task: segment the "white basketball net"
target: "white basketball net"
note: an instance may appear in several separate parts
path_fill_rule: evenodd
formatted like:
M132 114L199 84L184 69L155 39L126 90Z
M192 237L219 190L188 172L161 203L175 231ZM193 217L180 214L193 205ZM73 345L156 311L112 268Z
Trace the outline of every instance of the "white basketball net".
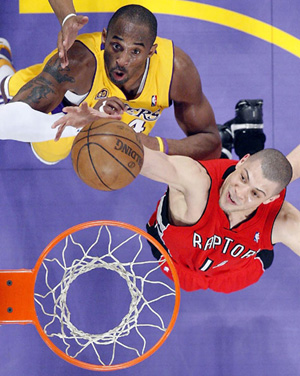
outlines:
M87 349L95 354L100 365L113 365L119 347L131 353L130 358L138 357L148 350L146 337L143 333L145 327L146 328L163 333L166 329L165 320L158 311L160 301L172 298L172 304L175 299L175 292L174 287L162 281L164 277L160 270L159 264L152 256L149 249L143 250L151 261L140 260L144 239L138 232L131 235L116 246L112 246L112 235L108 226L99 226L95 241L85 249L83 245L75 240L73 235L68 235L64 240L60 257L45 258L43 262L44 274L44 288L43 293L39 293L35 290L35 301L45 316L42 326L44 331L49 338L55 338L60 343L59 347L70 357L77 358ZM68 307L67 298L71 284L80 276L93 270L102 268L115 272L126 281L131 297L131 301L128 312L117 326L104 333L87 333L74 325L71 320L71 313ZM124 257L123 248L128 246L132 250L130 260L120 262L117 255L119 251ZM101 237L105 232L108 239L107 250L98 252L97 246ZM57 284L53 285L50 276L53 267L59 270L62 277ZM68 250L71 245L79 248L74 260L68 254ZM139 339L135 345L129 344L126 338L133 333ZM109 348L109 361L104 361L101 355L104 348ZM159 269L160 281L151 277ZM148 316L153 316L148 323L143 320ZM147 299L147 291L151 288L151 297ZM133 239L137 246L133 252L132 246ZM141 315L146 310L148 315ZM49 309L49 300L52 301ZM173 308L171 303L170 312Z

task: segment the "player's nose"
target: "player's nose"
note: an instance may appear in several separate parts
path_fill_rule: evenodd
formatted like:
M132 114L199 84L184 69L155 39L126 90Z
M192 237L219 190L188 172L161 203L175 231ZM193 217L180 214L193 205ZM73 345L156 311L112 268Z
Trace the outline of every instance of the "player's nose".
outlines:
M130 59L127 53L125 52L127 51L122 51L119 55L117 59L117 63L119 66L120 67L126 67L128 64Z
M249 190L249 186L248 188L245 184L241 184L237 186L236 187L236 195L240 202L245 202L248 198Z

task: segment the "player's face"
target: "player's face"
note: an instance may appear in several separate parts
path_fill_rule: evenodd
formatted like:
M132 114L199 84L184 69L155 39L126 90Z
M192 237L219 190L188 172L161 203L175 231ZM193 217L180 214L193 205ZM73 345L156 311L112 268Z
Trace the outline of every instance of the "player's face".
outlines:
M103 41L105 44L104 56L106 71L113 83L121 89L125 84L127 90L134 90L144 72L147 57L150 57L155 51L157 45L152 45L151 41L149 38L149 30L147 26L135 24L127 20L119 19L114 26L110 28L108 34L104 29L103 34Z
M277 188L277 183L276 183L264 178L259 160L252 161L248 160L248 155L246 158L241 160L237 165L235 171L227 177L222 186L220 192L220 198L219 203L222 210L228 214L239 211L243 212L247 215L254 211L262 203L266 204L272 201L278 197L278 195L273 195Z

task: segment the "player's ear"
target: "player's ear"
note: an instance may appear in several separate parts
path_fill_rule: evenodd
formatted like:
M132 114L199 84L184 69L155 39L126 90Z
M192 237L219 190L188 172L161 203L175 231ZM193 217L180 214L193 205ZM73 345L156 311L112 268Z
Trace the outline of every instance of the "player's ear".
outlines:
M245 162L250 156L250 154L247 154L241 158L237 164L237 166L239 166L243 164L244 162L245 164Z
M275 195L263 202L263 204L267 204L274 201L280 197L280 195L278 194L276 195Z
M155 53L157 46L157 44L153 44L151 48L150 49L148 56L149 58Z
M104 28L102 32L102 39L101 40L104 45L106 40L107 34L107 30Z

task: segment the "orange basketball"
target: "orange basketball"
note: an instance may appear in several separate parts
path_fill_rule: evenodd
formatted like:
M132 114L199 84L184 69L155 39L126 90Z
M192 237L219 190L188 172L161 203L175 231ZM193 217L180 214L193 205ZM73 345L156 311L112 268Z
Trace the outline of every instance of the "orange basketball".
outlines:
M144 155L143 146L137 133L124 122L113 119L99 119L90 124L86 125L78 134L75 138L71 152L73 167L75 171L82 181L91 187L99 190L108 191L117 190L126 186L132 182L140 172L143 162Z

